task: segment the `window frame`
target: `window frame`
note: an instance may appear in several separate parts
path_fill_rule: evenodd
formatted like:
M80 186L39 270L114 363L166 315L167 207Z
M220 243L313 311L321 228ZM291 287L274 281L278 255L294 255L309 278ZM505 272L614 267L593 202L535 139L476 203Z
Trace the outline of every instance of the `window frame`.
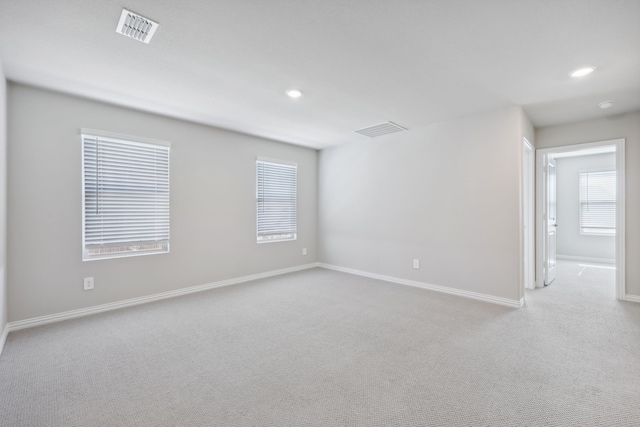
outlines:
M82 228L82 261L90 261L170 253L170 166L171 146L170 142L146 138L131 136L91 129L81 128L80 133L81 157L81 182L82 204L81 208ZM86 199L87 195L86 180L86 148L87 139L101 140L105 142L111 142L128 144L132 146L152 146L166 151L166 203L167 207L166 232L166 239L159 240L151 244L162 247L154 249L139 249L144 243L153 241L140 240L121 245L113 244L103 244L95 249L122 248L129 246L129 250L109 253L90 254L87 241L87 224Z
M298 197L297 184L298 164L295 162L263 157L257 157L255 162L256 174L256 244L296 241L298 233L297 228L298 223L297 206ZM294 172L293 187L294 187L293 210L293 230L288 233L275 234L276 230L271 230L274 232L273 237L266 237L268 233L261 233L261 207L259 165L261 163L274 165L278 167L289 168L293 168Z
M580 170L578 174L578 195L579 199L578 203L579 217L578 221L579 229L581 235L604 236L616 237L616 223L617 217L616 212L618 208L617 193L617 169L605 168L607 169L598 169ZM610 228L600 227L587 227L583 226L583 189L582 180L584 174L594 174L597 173L612 173L614 180L613 196L614 196L613 202L614 206L613 215L614 227Z

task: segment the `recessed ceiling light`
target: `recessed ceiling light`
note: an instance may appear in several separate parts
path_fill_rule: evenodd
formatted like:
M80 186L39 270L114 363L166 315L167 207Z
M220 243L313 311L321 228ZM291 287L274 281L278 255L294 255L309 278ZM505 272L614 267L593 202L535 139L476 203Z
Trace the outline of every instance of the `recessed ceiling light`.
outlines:
M607 109L613 106L614 103L613 100L608 100L598 103L599 108L603 109Z
M291 90L287 90L286 93L289 97L294 98L298 98L302 96L302 92L300 90L296 89L289 89Z
M585 68L581 68L574 71L570 74L571 77L576 78L583 77L591 73L595 70L595 67L583 67Z

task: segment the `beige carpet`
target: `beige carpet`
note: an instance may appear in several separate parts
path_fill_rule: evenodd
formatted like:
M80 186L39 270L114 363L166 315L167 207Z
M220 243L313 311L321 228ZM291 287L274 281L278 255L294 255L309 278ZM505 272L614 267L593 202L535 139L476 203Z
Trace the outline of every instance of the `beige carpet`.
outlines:
M5 426L548 426L640 426L640 304L615 301L613 287L614 270L562 262L557 280L549 287L528 292L526 307L514 309L321 269L310 270L12 333L0 360L0 425Z

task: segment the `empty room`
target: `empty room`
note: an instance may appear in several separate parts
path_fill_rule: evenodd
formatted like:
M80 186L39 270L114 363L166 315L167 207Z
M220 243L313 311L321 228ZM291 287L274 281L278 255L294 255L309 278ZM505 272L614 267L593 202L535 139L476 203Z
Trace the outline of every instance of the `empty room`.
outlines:
M144 0L0 0L0 426L638 426L640 415L640 0L449 0L401 1L187 0L176 2Z

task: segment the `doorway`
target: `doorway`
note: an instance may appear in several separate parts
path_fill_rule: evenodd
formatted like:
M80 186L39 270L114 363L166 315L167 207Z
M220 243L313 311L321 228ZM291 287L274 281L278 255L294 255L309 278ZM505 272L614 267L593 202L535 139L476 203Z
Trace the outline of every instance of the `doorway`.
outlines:
M536 227L536 288L552 284L556 274L557 259L562 258L589 261L608 261L601 257L578 256L562 254L570 245L564 243L559 246L558 235L577 234L583 239L578 245L584 247L584 242L596 235L602 236L599 241L608 238L611 242L611 249L605 257L612 257L615 265L615 297L620 300L625 300L624 239L625 234L624 213L624 194L625 188L624 175L624 139L604 141L537 150L536 155ZM568 201L574 204L576 213L574 222L565 219L565 225L559 220L558 203L558 175L563 164L571 158L595 159L599 156L603 157L610 156L610 166L606 168L593 168L587 163L581 163L574 172L576 181L581 183L569 186L576 192L575 196L567 197L565 192L561 197L563 201ZM614 194L613 208L607 207L607 200L597 194L600 189L606 187L606 181L611 187L609 192Z

